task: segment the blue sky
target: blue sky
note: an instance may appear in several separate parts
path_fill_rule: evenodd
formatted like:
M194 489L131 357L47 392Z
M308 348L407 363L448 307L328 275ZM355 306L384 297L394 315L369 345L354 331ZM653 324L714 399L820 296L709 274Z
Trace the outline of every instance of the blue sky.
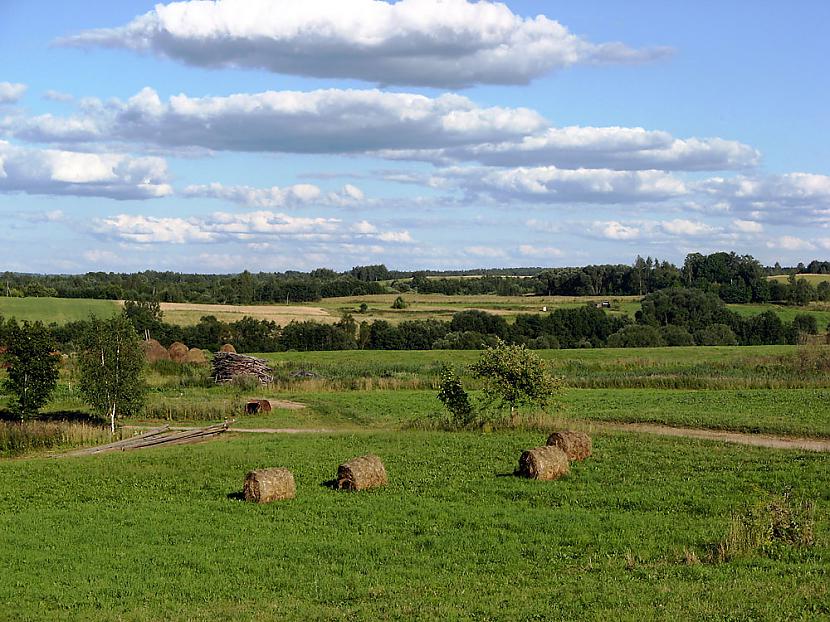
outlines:
M830 46L823 30L830 19L830 5L824 2L768 3L730 2L468 2L464 0L404 0L396 4L373 0L221 0L217 3L59 2L0 1L0 270L49 272L161 269L208 272L335 268L382 262L399 269L630 263L638 253L680 262L688 251L734 250L784 265L830 255L830 83L826 78Z

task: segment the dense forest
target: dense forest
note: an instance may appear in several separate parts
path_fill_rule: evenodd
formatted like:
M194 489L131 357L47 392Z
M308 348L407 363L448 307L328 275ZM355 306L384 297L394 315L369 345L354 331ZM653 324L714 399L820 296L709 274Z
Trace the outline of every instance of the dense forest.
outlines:
M175 302L233 304L259 304L311 302L334 297L411 291L455 295L528 295L603 296L644 295L667 288L687 287L715 293L726 303L773 302L802 305L814 300L830 301L830 282L814 286L797 275L805 273L830 274L830 262L818 260L792 268L764 267L751 256L720 252L707 255L695 253L687 256L682 267L657 259L637 257L631 265L592 265L568 268L525 268L439 272L419 271L413 272L391 271L383 265L358 266L343 274L324 268L309 272L257 273L244 272L236 275L214 275L148 271L132 274L94 272L81 275L36 275L6 272L2 276L0 295ZM789 274L789 281L769 280L769 275Z

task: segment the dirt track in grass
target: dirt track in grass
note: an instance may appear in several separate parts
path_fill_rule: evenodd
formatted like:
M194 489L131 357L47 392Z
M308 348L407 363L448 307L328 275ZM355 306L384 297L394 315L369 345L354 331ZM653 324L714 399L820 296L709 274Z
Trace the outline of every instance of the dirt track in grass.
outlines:
M818 452L830 452L830 439L820 439L774 435L746 433L639 423L580 423L573 426L590 431L618 431L707 440L769 448L803 450ZM336 433L337 430L322 428L249 428L231 427L230 432L266 434L323 434ZM138 430L151 428L153 426L124 426L125 428ZM189 430L198 428L182 426L171 427L170 430Z

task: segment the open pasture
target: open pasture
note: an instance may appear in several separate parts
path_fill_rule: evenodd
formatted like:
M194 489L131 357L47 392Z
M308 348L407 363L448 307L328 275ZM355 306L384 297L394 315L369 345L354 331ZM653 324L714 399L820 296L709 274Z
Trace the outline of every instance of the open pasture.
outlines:
M46 324L55 323L61 325L68 322L86 320L91 315L103 318L109 317L116 314L120 307L118 301L104 300L57 298L44 297L20 298L0 297L0 315L7 318L14 317L19 320L40 321Z
M796 280L804 279L808 281L811 285L816 286L820 283L830 281L830 274L796 274ZM769 279L781 282L787 282L789 279L789 275L776 275L768 277Z
M155 620L458 619L776 619L785 610L790 619L816 619L829 615L827 575L830 473L825 455L734 447L715 443L614 434L595 435L593 458L572 466L571 474L558 482L537 482L512 477L520 451L543 441L540 433L518 432L492 434L409 432L229 437L201 445L65 460L32 459L0 463L0 527L5 535L0 543L0 610L11 619ZM785 490L816 503L815 547L776 545L730 561L718 561L712 552L729 531L732 515ZM324 486L344 459L372 451L383 457L390 476L389 486L369 493L345 494ZM261 506L239 501L243 475L250 469L277 465L291 467L297 481L297 499Z

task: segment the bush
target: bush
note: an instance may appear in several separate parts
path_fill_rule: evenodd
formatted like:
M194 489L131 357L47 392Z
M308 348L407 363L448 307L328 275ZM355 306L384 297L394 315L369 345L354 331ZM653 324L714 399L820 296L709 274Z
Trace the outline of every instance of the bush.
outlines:
M737 345L737 337L730 327L724 324L715 324L697 331L694 334L694 341L696 345L703 346L732 346Z
M405 309L409 306L402 296L397 296L391 307L393 309L400 310Z
M475 415L467 393L464 389L458 376L452 367L445 365L440 372L440 381L438 397L450 413L448 422L450 427L467 427L474 421Z
M658 347L666 345L659 329L653 326L635 324L626 326L608 338L608 347L617 348L648 347Z
M797 314L794 318L792 324L793 329L803 333L814 335L818 333L818 327L816 317L811 314Z
M665 326L660 329L661 335L665 343L665 345L674 347L683 346L694 346L694 341L693 336L684 328L677 326Z

